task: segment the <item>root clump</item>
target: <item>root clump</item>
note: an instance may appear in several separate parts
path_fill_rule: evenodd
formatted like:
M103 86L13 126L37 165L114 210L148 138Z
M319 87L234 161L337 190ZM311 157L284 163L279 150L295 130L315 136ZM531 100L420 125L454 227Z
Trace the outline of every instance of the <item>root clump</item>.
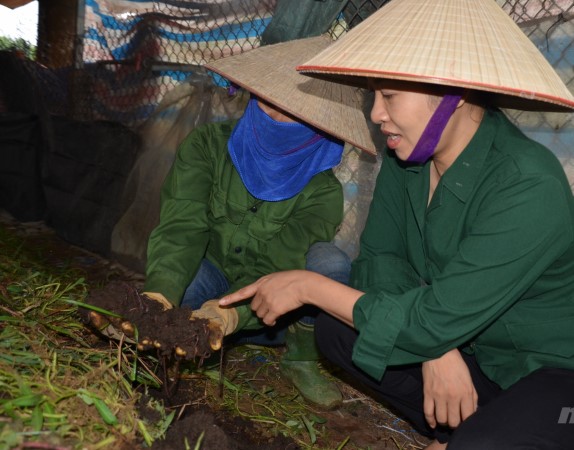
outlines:
M102 287L91 290L86 299L87 304L112 313L120 317L104 316L116 329L124 331L128 338L132 337L145 347L152 346L157 349L159 356L168 357L174 356L189 360L204 359L209 357L212 352L209 343L208 321L204 319L190 319L192 312L191 308L183 306L178 308L169 309L164 311L160 303L139 292L127 283L120 281L113 281ZM86 307L79 310L84 322L93 324L93 311Z

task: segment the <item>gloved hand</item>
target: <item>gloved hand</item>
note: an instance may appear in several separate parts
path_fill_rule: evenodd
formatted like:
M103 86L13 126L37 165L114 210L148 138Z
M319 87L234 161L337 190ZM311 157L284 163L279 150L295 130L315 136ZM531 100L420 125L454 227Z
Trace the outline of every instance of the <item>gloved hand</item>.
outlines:
M239 317L237 309L233 307L229 308L223 308L219 306L217 299L207 301L197 310L193 311L190 320L199 319L205 319L209 321L209 340L211 349L217 352L221 347L224 336L230 335L236 330L239 321Z
M149 292L145 292L141 295L145 295L151 299L156 301L160 303L162 306L164 311L173 308L173 304L168 300L166 299L164 295L160 293Z
M129 343L135 343L135 327L131 322L121 317L116 317L103 314L93 310L88 311L88 321L90 325L98 330L102 334L112 339L117 340L123 339ZM161 293L155 293L145 292L140 296L146 296L150 299L159 303L163 311L173 308L173 306ZM147 337L137 344L140 349L149 348L154 345Z
M222 346L223 337L236 330L239 320L237 308L220 308L217 300L209 300L202 305L200 309L192 311L187 307L166 311L167 320L164 325L172 329L165 328L156 332L151 331L150 337L142 337L140 329L140 339L137 345L139 350L149 350L155 348L166 354L170 354L172 348L178 357L192 359L199 355L204 355L208 352L219 350ZM197 323L200 319L204 323Z
M128 295L134 309L145 315L151 314L156 315L165 312L166 316L161 319L166 324L161 328L151 328L138 322L137 348L141 351L150 350L155 348L168 355L172 349L180 358L193 357L199 353L204 352L193 337L190 342L187 338L200 330L204 329L204 344L214 351L219 350L222 346L223 337L236 331L240 320L237 307L220 307L217 300L210 300L204 303L200 309L192 311L188 308L174 309L172 304L162 295L158 293L145 293L141 294L129 292L125 294L121 290L120 295ZM136 328L132 322L124 317L106 315L93 310L89 310L84 312L88 322L106 336L112 339L136 343ZM199 319L206 321L197 327L184 325ZM174 333L166 327L177 327ZM156 303L155 307L150 307L150 300ZM252 316L250 309L246 308L247 315Z

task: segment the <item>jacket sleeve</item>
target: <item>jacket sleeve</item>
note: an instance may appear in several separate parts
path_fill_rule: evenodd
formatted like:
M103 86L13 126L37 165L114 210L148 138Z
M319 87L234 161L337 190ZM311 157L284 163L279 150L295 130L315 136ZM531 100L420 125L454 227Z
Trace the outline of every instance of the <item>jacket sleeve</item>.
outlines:
M421 285L421 280L408 261L406 249L406 227L404 210L405 198L405 183L404 178L395 160L387 154L384 158L378 175L368 216L361 238L359 255L352 265L351 280L351 285L357 289L364 291L384 291L398 294L410 289Z
M499 320L521 299L553 262L561 256L572 242L571 199L566 198L563 186L553 176L517 174L490 188L468 232L459 243L457 252L433 279L431 285L409 290L401 294L382 290L368 292L360 298L354 309L354 323L359 332L359 337L354 348L353 359L357 365L375 378L380 378L388 365L410 364L438 357L451 349L464 344L482 333L492 336L495 332L504 339L491 342L496 347L507 345L504 322ZM376 251L393 249L392 243ZM392 223L396 220L387 218Z
M217 134L218 128L211 126L196 129L184 140L178 149L175 161L162 187L161 198L160 223L151 233L148 244L145 291L162 293L170 302L179 305L184 292L198 269L205 252L209 238L208 213L210 193L213 182L215 159L221 152L220 148L227 140Z

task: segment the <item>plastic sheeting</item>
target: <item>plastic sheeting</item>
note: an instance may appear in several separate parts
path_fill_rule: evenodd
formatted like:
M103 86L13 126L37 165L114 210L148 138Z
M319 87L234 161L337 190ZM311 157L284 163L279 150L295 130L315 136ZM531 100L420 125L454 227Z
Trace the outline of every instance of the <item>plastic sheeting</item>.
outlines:
M84 62L92 62L102 60L123 60L141 56L151 58L157 62L198 63L206 58L206 49L220 49L214 58L226 56L239 49L246 50L258 44L258 38L269 22L275 5L275 0L213 0L193 1L165 0L161 1L129 0L86 0L84 48Z
M159 216L161 186L174 160L179 143L196 127L202 124L240 117L249 97L247 92L240 91L234 96L229 95L227 89L213 85L208 75L199 73L168 93L154 113L141 127L139 131L142 138L143 148L130 174L124 193L125 213L118 222L113 231L111 245L112 254L122 263L137 270L143 270L146 260L147 240L152 229L158 224Z
M96 118L119 121L133 125L140 124L150 116L169 90L185 81L189 76L200 72L200 68L204 63L226 56L246 51L259 46L259 37L270 21L276 0L214 0L192 1L168 0L158 1L134 0L86 0L84 24L82 69L81 76L92 85L89 89L91 97L85 106ZM88 95L85 89L77 93L78 99Z
M21 221L36 221L44 218L45 208L44 195L40 179L41 167L41 127L37 116L23 113L0 114L0 184L0 207L4 208L16 218Z

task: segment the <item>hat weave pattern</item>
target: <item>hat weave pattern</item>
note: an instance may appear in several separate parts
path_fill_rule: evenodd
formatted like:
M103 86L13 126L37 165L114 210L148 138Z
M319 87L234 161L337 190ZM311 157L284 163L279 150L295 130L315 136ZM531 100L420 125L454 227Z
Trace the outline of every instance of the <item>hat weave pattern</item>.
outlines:
M296 72L296 66L325 49L334 42L327 36L318 36L259 47L241 54L220 59L205 65L207 69L215 72L252 93L261 99L269 102L306 123L372 154L377 152L363 111L364 91L357 87L309 77Z
M505 12L492 0L392 0L329 47L297 68L302 73L322 73L395 79L474 89L503 95L496 97L501 106L528 109L559 111L574 109L574 97L544 56Z

